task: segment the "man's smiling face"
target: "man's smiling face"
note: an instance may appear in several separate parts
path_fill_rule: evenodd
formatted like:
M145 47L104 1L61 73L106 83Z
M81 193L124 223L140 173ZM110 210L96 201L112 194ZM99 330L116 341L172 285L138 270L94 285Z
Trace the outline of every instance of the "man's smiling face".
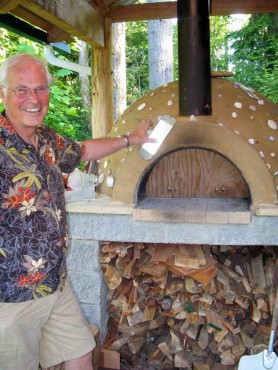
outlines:
M5 81L5 85L8 89L3 88L1 95L5 108L7 118L14 127L19 132L27 130L34 129L41 124L48 110L49 104L49 95L40 95L39 97L33 89L41 87L48 87L47 77L42 67L37 62L29 60L23 60L9 68L7 77ZM32 89L28 97L17 97L13 90L17 88L27 88Z

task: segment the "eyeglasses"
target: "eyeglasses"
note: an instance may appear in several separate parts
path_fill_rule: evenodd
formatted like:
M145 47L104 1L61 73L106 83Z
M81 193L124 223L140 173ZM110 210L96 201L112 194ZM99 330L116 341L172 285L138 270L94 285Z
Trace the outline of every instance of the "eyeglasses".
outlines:
M30 96L31 92L31 91L35 91L36 95L39 96L44 96L49 95L50 91L50 87L48 86L40 86L33 89L32 89L25 87L18 87L14 89L11 89L5 86L2 86L5 88L9 90L13 91L18 98L26 98Z

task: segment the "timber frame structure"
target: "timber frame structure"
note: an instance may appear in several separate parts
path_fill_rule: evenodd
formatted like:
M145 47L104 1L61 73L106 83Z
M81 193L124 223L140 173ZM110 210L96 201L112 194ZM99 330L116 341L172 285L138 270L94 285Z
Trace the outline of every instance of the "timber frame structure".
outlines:
M93 137L105 137L113 125L113 91L112 68L112 23L132 21L175 18L177 14L177 1L160 2L148 4L136 4L137 0L0 0L0 24L1 17L8 16L21 20L38 28L37 32L42 34L45 44L65 41L69 44L74 36L92 45L92 88L94 112L93 117ZM278 0L233 0L210 0L210 15L248 14L278 11Z

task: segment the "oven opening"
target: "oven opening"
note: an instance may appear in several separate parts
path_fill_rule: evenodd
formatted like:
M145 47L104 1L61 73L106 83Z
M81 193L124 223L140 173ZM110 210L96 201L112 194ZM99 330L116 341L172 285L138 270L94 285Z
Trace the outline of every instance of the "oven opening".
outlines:
M140 179L136 196L136 205L134 214L136 219L140 218L139 214L145 214L153 215L159 213L167 218L167 214L174 221L185 221L186 215L187 214L192 216L194 209L196 215L203 214L199 221L208 222L207 218L208 214L214 215L218 212L218 218L222 218L222 222L229 222L229 214L233 212L243 212L245 215L244 222L250 222L250 217L249 210L251 202L251 194L248 186L239 169L224 156L218 152L208 149L195 147L193 148L182 148L167 153L162 156L148 168L145 171ZM196 222L195 216L193 219Z

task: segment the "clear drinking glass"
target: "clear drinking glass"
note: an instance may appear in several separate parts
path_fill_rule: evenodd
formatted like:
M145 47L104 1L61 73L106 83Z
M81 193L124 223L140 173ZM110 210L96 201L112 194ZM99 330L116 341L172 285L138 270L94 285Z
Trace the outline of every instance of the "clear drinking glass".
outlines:
M81 174L82 194L82 200L86 202L89 202L95 200L96 195L95 192L95 179L94 174L82 173Z

